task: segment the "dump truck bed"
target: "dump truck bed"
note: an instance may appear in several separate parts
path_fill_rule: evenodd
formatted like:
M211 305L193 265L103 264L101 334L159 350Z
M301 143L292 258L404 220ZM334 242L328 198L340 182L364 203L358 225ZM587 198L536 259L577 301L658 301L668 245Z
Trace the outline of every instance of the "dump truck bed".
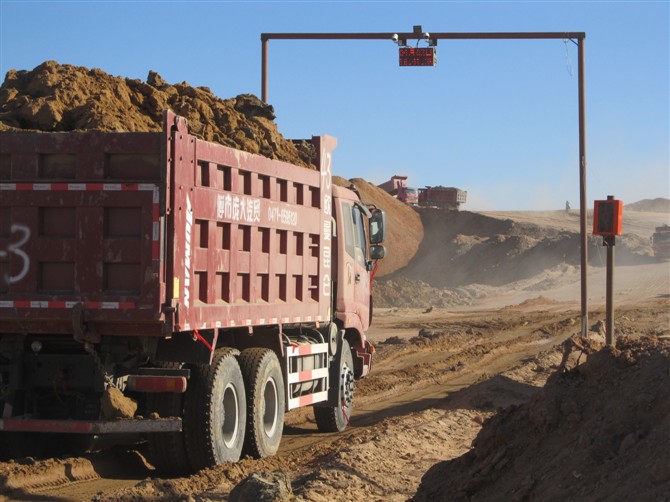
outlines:
M74 333L81 329L100 335L168 335L173 332L231 326L244 326L324 320L329 315L330 247L324 242L324 221L330 222L330 151L334 146L334 138L314 138L320 157L318 170L311 170L197 139L188 133L185 119L166 111L162 133L114 133L96 132L40 133L4 133L0 153L0 333Z

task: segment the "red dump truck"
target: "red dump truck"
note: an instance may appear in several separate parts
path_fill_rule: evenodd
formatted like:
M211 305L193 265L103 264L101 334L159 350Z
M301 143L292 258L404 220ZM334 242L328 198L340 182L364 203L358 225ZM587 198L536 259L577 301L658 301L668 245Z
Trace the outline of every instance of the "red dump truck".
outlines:
M398 175L394 175L391 179L377 186L382 189L399 200L407 204L414 206L418 205L418 190L415 188L407 186L407 176Z
M451 187L443 187L439 186L433 187L427 186L427 187L419 189L418 200L420 206L429 207L434 207L446 209L459 209L460 204L465 203L467 198L467 191Z
M285 410L312 405L319 431L340 431L347 426L353 405L354 382L370 372L373 348L365 338L371 319L371 282L375 262L384 256L385 215L382 210L364 205L353 191L331 184L332 153L337 141L329 136L314 137L318 170L312 170L200 140L188 133L186 120L167 111L161 133L3 133L0 151L0 436L10 451L29 453L49 437L60 443L109 434L144 434L152 463L165 472L187 472L239 459L243 453L258 457L275 454L281 440ZM118 419L116 403L125 401L138 407L130 416Z

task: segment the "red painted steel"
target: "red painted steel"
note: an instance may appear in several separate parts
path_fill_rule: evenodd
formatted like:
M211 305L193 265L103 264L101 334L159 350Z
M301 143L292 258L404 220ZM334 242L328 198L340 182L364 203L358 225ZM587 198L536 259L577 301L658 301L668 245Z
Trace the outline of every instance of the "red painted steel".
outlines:
M419 189L418 203L422 206L450 207L457 208L462 203L466 203L467 192L458 188L448 187L427 187Z
M118 334L114 324L157 322L161 299L159 276L160 181L161 135L157 133L114 133L89 132L64 134L32 133L3 134L0 150L4 166L0 188L0 332L72 333L72 309L78 302L82 304L89 329L98 334Z
M594 201L593 223L593 235L612 236L621 235L622 231L623 207L623 201L609 198L606 200L598 200Z
M184 244L168 248L168 295L176 312L176 330L272 324L275 319L280 322L314 322L327 320L330 301L330 249L323 237L324 221L329 221L332 204L331 185L331 153L337 143L332 137L314 138L320 159L319 172L199 140L187 134L177 117L177 128L172 142L174 167L171 171L173 188L170 203L173 209L168 226L168 240Z
M332 206L332 153L337 141L328 136L313 138L319 158L316 171L199 140L188 133L186 120L166 111L163 133L5 133L0 149L4 169L0 189L0 332L72 333L73 308L80 303L88 331L99 335L164 335L173 332L210 328L327 321L330 317L334 251L331 245Z

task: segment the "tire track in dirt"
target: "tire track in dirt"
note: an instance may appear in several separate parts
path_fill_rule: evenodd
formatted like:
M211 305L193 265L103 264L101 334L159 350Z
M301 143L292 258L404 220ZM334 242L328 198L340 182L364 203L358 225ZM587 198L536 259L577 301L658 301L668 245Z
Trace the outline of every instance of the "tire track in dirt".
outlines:
M545 313L519 315L515 312L500 313L489 322L482 322L480 314L474 314L472 320L459 319L455 322L431 322L427 336L401 346L387 346L378 351L379 360L372 375L358 383L352 419L352 427L344 433L350 433L358 428L374 425L389 417L400 416L434 407L450 394L518 365L520 361L535 357L538 353L562 342L576 331L574 320L577 314L561 312L549 316ZM303 411L300 418L293 417L280 446L280 454L299 450L328 441L328 436L317 432L309 411ZM422 323L411 323L414 327L422 329ZM397 325L398 329L406 329L408 325Z
M532 315L504 312L492 314L475 313L446 321L437 319L424 323L415 321L398 325L398 329L414 329L424 334L403 345L380 344L373 375L358 383L351 426L342 433L326 434L318 433L311 409L298 409L287 414L284 434L277 457L256 461L252 460L242 461L257 468L259 462L270 467L309 466L353 441L363 441L377 424L390 417L399 417L437 406L448 395L472 385L491 375L504 371L569 336L572 316L566 312L551 315L548 323L546 313ZM153 474L151 467L142 464L142 456L136 452L97 455L85 460L75 459L79 464L88 466L84 476L55 475L46 479L37 467L23 469L28 477L20 481L20 499L31 493L46 500L89 500L98 492L132 486ZM115 470L109 464L117 461L126 465L134 462L134 473L120 467ZM66 468L57 463L51 470L55 474ZM36 475L29 479L31 470Z

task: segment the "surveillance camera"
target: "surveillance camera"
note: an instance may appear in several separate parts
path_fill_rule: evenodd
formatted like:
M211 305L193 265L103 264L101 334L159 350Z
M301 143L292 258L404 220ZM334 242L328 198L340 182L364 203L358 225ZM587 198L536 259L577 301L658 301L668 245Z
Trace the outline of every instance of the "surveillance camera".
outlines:
M399 38L398 34L394 33L391 38L394 43L397 43L399 39Z
M423 36L424 40L429 41L430 39L430 33L426 32Z

